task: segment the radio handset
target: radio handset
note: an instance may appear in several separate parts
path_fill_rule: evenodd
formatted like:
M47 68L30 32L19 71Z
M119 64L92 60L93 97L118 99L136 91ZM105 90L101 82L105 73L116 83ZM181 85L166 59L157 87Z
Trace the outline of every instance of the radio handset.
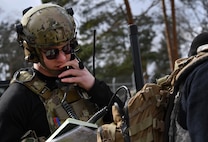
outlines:
M83 63L76 54L74 51L71 55L71 59L69 60L74 60L76 58L78 61L78 65L80 69L84 69L84 67ZM62 77L61 79L60 77L60 79L57 79L56 82L59 88L60 87L61 87L69 85L69 83L65 83L61 82ZM73 67L71 66L68 66L64 67L63 71L70 70L68 69L73 69ZM70 76L63 77L63 78L74 77L72 75L68 75Z
M84 69L84 66L82 62L78 56L77 56L75 52L74 51L71 55L71 60L72 60L76 58L78 60L78 64L80 69Z

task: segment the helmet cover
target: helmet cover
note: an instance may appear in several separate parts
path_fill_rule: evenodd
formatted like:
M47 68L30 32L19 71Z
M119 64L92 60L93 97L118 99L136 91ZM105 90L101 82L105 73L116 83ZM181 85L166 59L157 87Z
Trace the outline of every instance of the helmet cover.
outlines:
M21 21L23 28L24 37L28 45L34 47L41 47L41 48L53 46L58 45L63 42L73 39L75 32L75 23L73 17L67 13L67 11L63 8L57 5L51 4L42 4L42 5L32 8L27 12L24 15Z
M40 48L49 48L53 46L57 46L65 42L73 40L74 42L75 36L75 29L76 27L73 16L73 10L71 13L64 8L54 4L43 4L38 6L37 6L26 11L24 11L24 14L21 20L20 26L18 25L16 26L18 37L18 41L22 47L24 47L25 60L33 62L42 62L42 57L40 52Z

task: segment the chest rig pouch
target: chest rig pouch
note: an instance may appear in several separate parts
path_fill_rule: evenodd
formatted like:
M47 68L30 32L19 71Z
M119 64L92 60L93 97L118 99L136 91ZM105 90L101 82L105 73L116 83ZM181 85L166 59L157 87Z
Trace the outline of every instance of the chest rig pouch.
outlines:
M52 90L51 89L47 87L47 83L38 78L35 72L32 68L25 68L18 70L14 75L12 81L11 79L11 83L16 82L17 82L24 85L40 97L45 107L47 113L47 117L49 124L51 132L53 132L69 117L77 119L84 121L86 121L94 114L98 111L98 107L93 103L90 102L89 99L84 98L83 96L78 89L76 85L70 84L62 86Z

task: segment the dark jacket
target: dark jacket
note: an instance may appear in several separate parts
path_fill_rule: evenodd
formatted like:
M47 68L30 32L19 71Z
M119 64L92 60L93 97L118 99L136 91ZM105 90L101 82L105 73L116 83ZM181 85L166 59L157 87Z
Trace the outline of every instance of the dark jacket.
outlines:
M192 71L190 73L187 77L184 84L182 91L181 106L181 108L179 112L178 121L181 126L185 129L189 131L190 136L192 142L207 142L208 140L208 62L205 62L198 66Z
M50 132L48 123L46 115L46 111L44 106L38 95L34 93L22 84L18 83L12 83L0 98L0 135L1 133L0 140L2 142L11 142L20 141L21 136L29 130L35 130L37 136L43 136L47 137L51 134ZM113 94L108 86L103 82L96 79L95 84L88 93L91 97L92 95L91 101L96 103L101 108L107 105L112 95ZM49 88L55 88L55 83L57 78L53 78L44 76L38 72L37 73L38 76L46 81Z

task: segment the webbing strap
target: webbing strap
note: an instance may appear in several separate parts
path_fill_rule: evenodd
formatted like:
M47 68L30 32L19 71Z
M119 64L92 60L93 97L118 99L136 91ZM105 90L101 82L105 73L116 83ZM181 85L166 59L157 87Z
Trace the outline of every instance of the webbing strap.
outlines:
M134 135L140 131L141 131L151 126L152 124L153 126L153 118L154 117L150 116L148 117L141 122L137 124L136 124L133 126L129 127L129 136L133 136Z
M16 82L17 82L24 85L30 89L30 90L39 95L46 100L51 96L51 91L47 86L46 88L46 83L39 79L38 78L35 73L36 72L32 69L34 68L23 68L21 69L16 72L15 73L12 80L11 79L11 83Z
M49 88L47 86L46 88L46 83L42 82L41 80L37 79L36 75L33 80L34 81L26 82L22 83L29 88L35 93L39 95L45 99L46 101L49 97L50 99L51 93L51 92Z

